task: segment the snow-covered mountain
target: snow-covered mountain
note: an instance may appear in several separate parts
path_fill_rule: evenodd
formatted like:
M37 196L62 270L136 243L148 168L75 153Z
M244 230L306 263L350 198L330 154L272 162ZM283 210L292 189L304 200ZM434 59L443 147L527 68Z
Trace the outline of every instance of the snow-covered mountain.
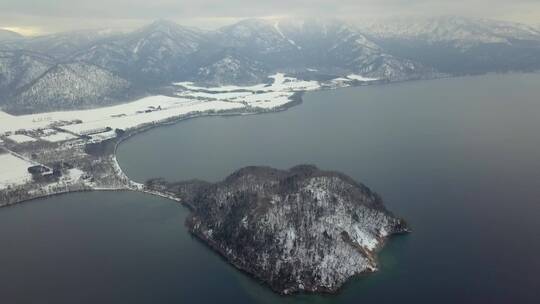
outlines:
M195 53L206 40L203 32L198 30L180 26L172 22L159 20L136 31L122 35L118 35L105 40L100 41L73 55L72 60L91 63L114 71L127 78L140 82L154 82L167 81L177 78L181 73L181 67L185 64L188 55Z
M288 71L296 72L310 68L332 74L360 73L366 76L396 80L418 76L417 71L424 70L422 66L411 61L399 59L386 53L382 48L352 27L339 21L303 20L286 19L282 20L264 20L250 19L225 27L213 34L221 45L238 50L242 54L259 62L273 70Z
M187 75L193 75L190 78L197 82L209 85L242 84L252 84L261 83L265 81L270 72L268 68L262 63L254 60L242 54L236 50L227 48L228 49L219 49L210 53L206 52L200 52L195 56L190 57L190 70L186 70Z
M361 29L388 52L400 58L405 58L431 66L441 72L454 75L473 74L479 74L488 72L531 71L540 69L540 31L534 27L516 23L448 16L435 18L419 19L399 18L371 24Z
M393 56L372 40L352 26L336 20L330 21L306 20L302 21L292 20L285 20L275 23L275 27L286 37L296 45L301 52L306 66L315 67L320 70L329 71L335 71L339 74L351 72L369 77L393 80L398 80L418 78L433 73L432 70L412 61Z
M14 92L22 87L27 85L40 76L54 65L54 59L44 55L22 50L17 51L0 51L0 97L10 92Z
M151 89L179 80L195 81L211 85L261 83L272 73L279 72L299 73L313 68L323 74L339 76L355 73L371 77L398 80L422 77L424 72L433 72L419 64L392 56L352 27L338 21L290 20L264 20L250 19L210 32L181 26L169 21L160 20L132 32L122 33L101 30L69 32L2 43L0 49L8 50L13 54L20 52L42 56L48 60L44 63L26 58L25 64L15 57L1 64L5 75L0 76L3 108L15 111L39 111L47 105L54 109L111 101L113 96L123 96L126 88ZM94 78L100 75L110 81L110 87ZM78 76L86 74L92 77L92 82ZM116 88L123 93L113 94ZM58 107L53 106L54 98ZM53 87L62 84L59 88Z
M129 82L99 67L83 63L70 63L68 64L57 64L51 68L31 83L17 90L15 94L11 96L12 101L7 108L8 110L12 108L14 112L32 112L49 111L53 109L78 109L91 107L108 105L117 98L121 98L131 86Z
M247 19L229 26L226 26L211 34L218 43L226 47L245 50L247 52L253 52L265 55L283 52L289 52L293 50L298 50L298 48L282 35L280 30L273 26L272 21L257 19Z
M484 19L475 19L453 16L442 16L444 17L424 18L419 18L415 19L407 18L398 18L376 22L366 27L365 30L369 33L378 38L414 39L423 40L431 43L450 42L456 47L466 49L482 44L497 43L510 45L516 40L540 41L540 31L531 26L517 23Z
M46 111L62 109L72 109L100 105L106 105L115 100L125 98L130 90L131 86L130 82L107 70L97 66L81 62L59 63L55 58L38 53L24 50L8 51L0 51L0 107L4 110L16 113L24 113Z
M169 21L160 20L132 32L115 32L108 30L80 31L28 38L23 37L0 41L0 107L15 112L25 112L78 107L123 101L128 95L153 90L176 81L193 81L211 85L234 84L249 84L264 81L269 75L279 72L320 79L329 79L353 74L390 81L436 77L442 73L455 75L501 71L540 69L540 32L532 27L513 23L450 17L426 19L396 19L359 28L337 20L291 19L261 20L251 18L210 32L181 26Z

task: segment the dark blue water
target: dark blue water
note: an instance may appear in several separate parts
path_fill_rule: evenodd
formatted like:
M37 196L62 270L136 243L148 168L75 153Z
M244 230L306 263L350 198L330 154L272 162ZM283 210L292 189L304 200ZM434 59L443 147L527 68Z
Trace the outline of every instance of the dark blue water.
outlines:
M84 193L51 198L0 210L0 295L11 303L60 302L115 303L202 303L206 302L263 303L539 303L540 238L540 75L497 75L417 82L308 93L302 105L281 113L221 118L215 117L196 119L142 133L121 145L118 160L128 175L139 181L160 176L173 180L196 178L219 180L241 166L268 165L285 168L301 163L313 163L322 168L343 171L380 193L389 209L406 218L415 230L412 234L392 239L381 254L381 270L376 274L352 280L337 296L325 297L315 296L279 297L229 266L187 233L182 223L187 211L172 202L136 193Z

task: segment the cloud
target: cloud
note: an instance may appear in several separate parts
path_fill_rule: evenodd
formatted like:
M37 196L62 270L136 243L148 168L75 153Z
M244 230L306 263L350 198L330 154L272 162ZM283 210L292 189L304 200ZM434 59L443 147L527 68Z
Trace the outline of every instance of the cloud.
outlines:
M51 31L100 26L136 26L160 18L170 19L185 24L214 24L218 26L225 22L243 18L279 15L333 17L355 20L400 15L460 15L527 22L540 22L540 1L536 0L339 0L332 1L324 0L268 0L264 1L232 0L223 1L213 0L92 0L58 0L54 1L34 0L2 0L0 4L0 27L33 27L46 28Z

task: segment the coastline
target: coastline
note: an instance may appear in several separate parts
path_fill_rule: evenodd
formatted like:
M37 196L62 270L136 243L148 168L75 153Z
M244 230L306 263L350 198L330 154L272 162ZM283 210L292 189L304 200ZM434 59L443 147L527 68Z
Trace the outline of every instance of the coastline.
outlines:
M75 185L75 189L69 189L57 191L36 195L29 195L22 199L0 203L0 208L48 197L76 192L103 191L133 191L146 193L173 200L177 202L181 202L179 199L168 193L161 193L157 191L145 189L144 184L139 183L132 180L124 173L117 160L117 149L120 144L134 136L151 130L158 127L174 125L183 121L196 118L217 116L220 117L268 114L281 112L300 105L304 102L303 98L305 93L309 91L318 91L335 90L352 87L365 87L375 85L387 85L403 83L415 81L436 80L454 77L446 75L439 75L438 77L411 79L395 81L387 81L379 80L372 83L361 83L333 86L321 86L315 90L307 90L295 91L290 97L289 102L273 108L267 108L247 107L243 108L222 110L217 112L212 110L201 112L195 112L167 118L158 122L146 123L139 126L128 131L123 135L107 140L114 140L113 152L109 156L109 164L116 173L116 177L121 186L108 187L98 186L93 186L83 183Z
M0 209L31 201L72 193L82 192L103 191L131 191L144 193L172 200L176 202L183 203L181 200L170 193L161 192L154 190L148 189L142 184L132 180L125 174L118 162L117 157L117 150L120 144L134 136L151 130L160 127L173 125L191 119L216 116L223 117L249 115L256 115L274 113L285 111L292 107L297 106L302 104L305 91L294 92L287 104L271 109L261 109L257 110L249 109L239 110L235 109L222 111L217 113L210 111L194 114L183 115L178 117L172 117L158 123L146 124L142 125L127 132L124 135L114 138L113 150L111 154L106 156L110 157L109 163L113 168L116 173L117 180L124 180L122 187L94 187L83 183L72 185L72 189L66 189L58 191L52 191L44 194L30 195L22 199L0 203ZM324 87L319 90L325 90Z

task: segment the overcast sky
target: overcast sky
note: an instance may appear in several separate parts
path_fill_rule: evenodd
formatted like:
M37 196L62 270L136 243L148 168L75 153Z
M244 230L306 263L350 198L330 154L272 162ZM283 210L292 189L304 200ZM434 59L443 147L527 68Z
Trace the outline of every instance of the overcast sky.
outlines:
M0 28L10 28L25 34L35 34L87 28L133 28L150 22L156 19L169 19L181 24L211 28L234 22L239 19L252 17L291 16L335 17L354 22L368 19L407 15L422 15L426 16L447 15L458 15L496 19L500 19L540 25L540 0L341 0L328 1L318 0L275 0L261 1L239 0L103 0L0 0Z

